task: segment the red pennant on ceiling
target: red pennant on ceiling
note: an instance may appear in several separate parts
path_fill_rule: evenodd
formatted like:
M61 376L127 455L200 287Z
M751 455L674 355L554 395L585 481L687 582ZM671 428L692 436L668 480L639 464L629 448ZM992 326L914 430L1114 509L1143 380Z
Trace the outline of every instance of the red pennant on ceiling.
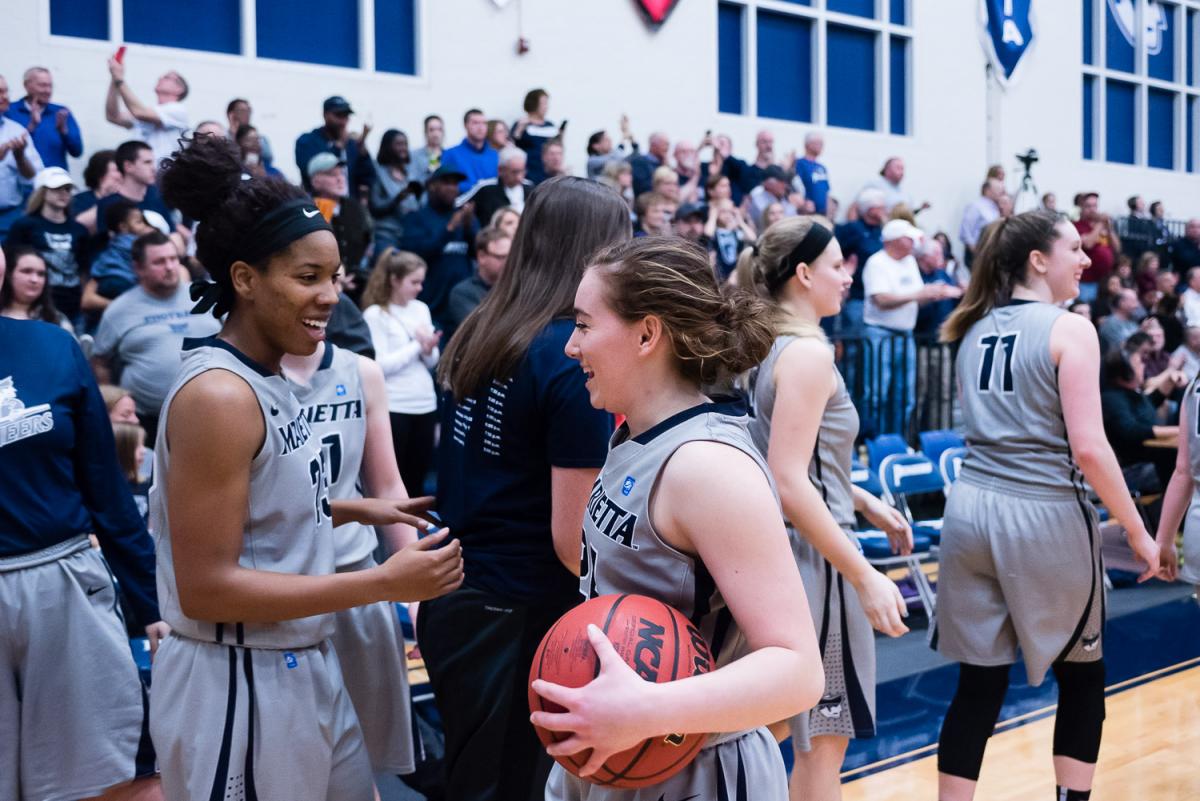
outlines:
M663 24L674 8L679 0L637 0L637 3L650 24L656 27Z

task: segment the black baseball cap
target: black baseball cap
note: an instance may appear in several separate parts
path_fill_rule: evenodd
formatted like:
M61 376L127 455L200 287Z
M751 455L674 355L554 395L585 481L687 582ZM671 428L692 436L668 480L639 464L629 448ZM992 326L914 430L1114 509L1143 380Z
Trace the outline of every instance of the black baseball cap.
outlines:
M335 112L333 113L342 112L353 114L353 110L349 103L344 97L335 95L326 99L323 104L323 111L326 113Z
M765 169L764 180L769 179L775 179L786 183L788 181L788 177L783 168L777 165L771 165Z
M442 165L429 176L426 182L428 184L438 181L446 180L447 181L452 181L456 184L466 180L467 176L463 173L451 167Z

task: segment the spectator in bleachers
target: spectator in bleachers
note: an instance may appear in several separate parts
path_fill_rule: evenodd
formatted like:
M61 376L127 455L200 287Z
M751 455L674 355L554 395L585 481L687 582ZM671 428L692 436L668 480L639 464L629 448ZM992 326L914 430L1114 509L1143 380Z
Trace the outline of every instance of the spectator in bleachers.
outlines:
M675 160L674 169L677 178L679 202L684 203L701 203L704 193L704 188L701 182L703 171L700 164L697 147L687 140L678 140L673 151Z
M1165 348L1165 332L1160 320L1155 316L1151 315L1144 318L1139 324L1139 330L1147 334L1150 338L1149 348L1144 349L1142 355L1144 379L1150 380L1169 370L1179 370L1180 362L1175 361L1170 351Z
M723 156L719 171L729 177L732 185L734 202L740 204L743 197L751 192L764 181L768 168L775 164L774 149L775 140L772 132L764 129L757 134L755 141L756 155L753 162L748 163L734 156L726 150L730 145L728 137L717 137L725 141L718 143L718 148ZM718 170L710 167L710 173Z
M707 250L708 243L704 236L706 213L705 207L700 204L692 203L684 203L679 206L675 216L673 230L676 235L688 241L699 245Z
M1041 199L1041 208L1050 211L1057 212L1057 197L1053 192L1044 193Z
M111 383L119 367L120 385L133 393L140 422L152 442L156 436L159 411L179 365L183 338L215 335L221 324L211 315L193 315L186 270L181 266L176 244L156 230L137 239L132 246L132 258L139 285L120 296L104 310L96 336L93 366L100 383Z
M492 119L487 121L487 139L488 143L491 147L499 152L509 145L513 144L508 125L503 120L497 119Z
M402 217L420 208L420 199L424 192L424 186L410 176L411 157L407 135L396 129L389 129L383 135L374 166L375 174L369 196L368 207L374 222L374 251L379 253L398 244L403 231Z
M111 78L107 92L105 108L107 120L111 123L134 131L139 139L147 143L153 153L153 162L166 157L178 148L178 140L189 128L188 114L183 104L189 93L188 84L180 74L173 70L163 74L154 85L155 103L149 106L141 101L125 81L125 65L114 58L108 60L108 68Z
M455 285L450 292L444 337L447 342L466 318L484 299L503 273L511 246L512 238L504 231L490 226L480 230L475 239L476 269L472 275Z
M236 98L228 103L226 110L226 116L228 123L227 136L235 142L239 142L238 133L245 127L251 127L252 108L248 100L241 98ZM268 167L272 167L274 158L273 150L268 138L260 132L257 137L259 146L258 150L261 162Z
M1136 351L1128 353L1120 347L1106 354L1103 365L1106 386L1101 395L1101 401L1104 429L1131 488L1144 492L1157 491L1166 486L1175 462L1175 450L1160 448L1149 448L1144 444L1146 440L1178 436L1178 426L1159 425L1157 408L1165 399L1164 395L1156 391L1148 395L1143 392L1143 367L1141 354ZM1136 465L1153 464L1154 474L1150 481L1138 471Z
M523 210L529 192L532 191L533 185L527 178L527 157L524 151L512 145L500 152L497 178L483 181L476 185L465 197L474 203L476 216L481 226L487 226L496 212L501 207L510 206L518 211Z
M282 173L271 164L265 153L264 140L256 127L247 124L239 127L234 137L235 142L240 152L243 170L249 175L256 178L275 177L283 177Z
M637 151L637 145L632 136L628 116L622 114L620 121L621 141L615 147L611 137L605 130L599 130L590 135L587 144L587 177L593 180L598 180L609 162L624 161Z
M1118 275L1112 273L1101 287L1093 304L1097 319L1101 320L1110 315L1122 291L1128 288L1123 285Z
M1200 266L1200 218L1191 218L1186 223L1184 236L1171 243L1170 248L1171 260L1174 271L1179 275L1184 275L1193 267Z
M24 214L24 196L29 189L35 176L43 167L41 159L27 130L17 122L5 116L10 107L7 81L0 74L0 242L4 239L13 222Z
M1109 314L1101 320L1098 329L1102 353L1107 353L1112 350L1121 347L1131 334L1137 330L1138 324L1134 317L1135 312L1140 305L1135 291L1130 289L1121 289L1116 297Z
M87 257L88 231L68 215L74 184L69 174L62 167L50 167L39 172L34 183L34 190L27 203L25 215L14 222L6 240L9 245L34 247L44 259L48 270L48 281L55 305L73 324L79 320L82 291L82 278L88 266Z
M156 185L157 174L154 155L149 145L142 141L132 140L121 144L116 150L115 159L121 175L121 181L116 192L99 199L94 209L80 215L78 221L91 231L101 233L107 207L121 198L137 204L146 214L147 222L165 233L172 231L173 214L163 201Z
M901 187L906 172L904 160L896 155L887 159L881 169L878 177L870 180L864 187L864 191L868 189L876 189L883 192L886 210L890 212L895 206L903 204L915 215L929 208L930 204L926 201L917 206L910 194Z
M917 337L934 341L942 324L958 303L961 293L961 286L945 269L946 263L941 242L935 238L925 238L917 247L915 252L923 283L927 285L941 285L960 290L959 295L952 295L926 303L920 307L914 332Z
M24 72L25 97L10 106L5 115L23 126L28 132L40 156L44 166L68 168L67 156L82 157L83 145L80 129L72 113L67 107L52 103L53 79L49 70L44 67L31 67Z
M369 181L369 174L363 179L363 170L370 167L360 166L366 156L363 146L370 126L364 126L363 132L357 136L349 132L349 119L354 112L349 102L339 94L325 98L323 105L323 125L298 137L295 144L295 161L300 172L302 185L311 192L312 188L307 166L316 155L326 152L331 153L347 165L349 171L347 175L348 186L356 187Z
M498 153L488 145L486 138L487 130L486 117L481 110L473 108L465 112L463 120L465 136L459 144L446 150L442 155L441 166L464 175L459 185L459 192L466 192L480 181L497 177L498 168Z
M503 231L510 239L514 239L521 219L521 212L511 207L502 207L495 212L490 221L488 226Z
M1150 310L1151 316L1158 319L1163 328L1165 341L1164 346L1167 351L1172 352L1183 342L1185 329L1185 325L1180 312L1180 296L1174 293L1162 295L1157 302Z
M865 190L856 201L857 218L836 227L835 234L844 255L847 269L853 273L853 281L850 292L837 321L837 329L843 337L856 337L862 334L864 296L862 279L866 261L882 248L882 227L886 217L886 196L878 190ZM854 376L847 376L848 385L854 386Z
M426 116L423 122L423 131L425 139L424 146L412 151L409 167L409 179L424 185L430 174L440 166L443 149L444 135L444 122L440 116L435 114Z
M1188 269L1186 273L1186 288L1181 295L1181 299L1184 319L1188 326L1195 326L1200 325L1200 266L1195 266Z
M473 203L467 202L456 210L455 201L466 175L451 166L451 161L448 157L427 181L427 203L402 218L403 232L399 249L418 255L426 263L427 269L420 298L428 306L435 325L444 329L450 289L471 274L470 246L478 229Z
M1142 195L1132 195L1127 200L1128 215L1126 221L1125 235L1122 240L1124 254L1132 259L1136 259L1146 252L1155 247L1157 228L1147 209L1146 203Z
M1094 192L1084 192L1080 197L1080 217L1074 224L1083 241L1083 250L1091 260L1091 264L1084 271L1080 284L1080 298L1091 302L1096 298L1099 286L1113 270L1116 259L1121 250L1121 242L1115 231L1110 216L1099 211L1099 194Z
M99 199L117 191L121 180L121 174L116 164L114 150L104 149L91 154L82 174L86 189L72 196L71 215L76 218L84 212L94 207Z
M1072 313L1083 317L1090 322L1094 321L1091 305L1082 301L1076 300L1071 302L1068 310Z
M321 152L312 157L307 166L313 200L333 229L348 284L347 291L354 299L359 296L365 283L364 257L371 241L371 226L366 212L361 204L349 196L344 165L332 152Z
M1200 373L1200 325L1189 325L1185 330L1183 341L1178 348L1173 351L1172 356L1179 365L1179 369L1184 375L1188 383L1194 381Z
M677 172L669 166L665 165L659 167L654 171L651 192L668 198L677 204L681 203L679 176Z
M794 170L803 185L806 198L811 201L814 213L824 215L828 213L827 203L830 191L830 184L827 167L818 161L824 149L824 139L820 133L814 131L807 134L804 141L804 154L795 161Z
M636 152L628 159L632 167L633 183L633 190L635 197L643 194L652 190L653 176L656 169L666 164L668 157L670 145L669 137L665 133L659 132L653 132L649 138L646 153Z
M1168 244L1173 237L1165 218L1165 207L1161 201L1153 201L1149 207L1151 221L1154 227L1155 235L1154 246L1166 255L1169 251Z
M83 290L82 308L93 315L99 315L115 298L137 285L137 277L133 267L132 246L136 239L155 230L146 223L142 211L134 204L125 200L121 200L107 207L104 222L109 239L108 246L96 256L91 266L89 279Z
M1151 250L1147 250L1139 256L1136 268L1131 268L1128 263L1129 256L1123 254L1119 259L1116 272L1121 278L1124 285L1126 272L1131 272L1132 284L1140 294L1156 287L1161 264L1159 254Z
M724 284L735 270L738 258L743 248L754 243L756 238L756 231L745 218L741 210L730 202L719 205L715 202L711 202L708 207L708 218L705 224L704 233L715 261L714 266L719 282ZM719 175L714 177L723 182L728 183L728 179Z
M654 235L669 235L673 232L671 225L678 205L668 197L652 192L647 192L638 196L636 204L638 223L634 233L635 237Z
M984 229L1001 216L999 202L1005 191L1003 182L996 178L989 178L982 185L979 196L967 206L963 216L959 234L964 246L964 257L966 266L970 268L981 235Z
M749 205L748 210L750 219L759 231L763 231L768 227L764 223L763 214L767 207L774 203L780 203L784 217L797 216L804 199L801 194L794 191L784 170L777 165L770 165L763 173L763 182L749 193Z
M635 197L633 193L632 172L632 165L627 161L610 161L605 166L601 175L596 181L616 191L625 201L630 210L632 220L634 216Z
M73 333L74 329L67 317L55 308L48 277L47 263L38 251L26 245L9 245L5 246L8 269L0 272L0 316L24 320L39 320L60 326Z
M542 150L542 161L543 181L563 175L569 174L569 170L565 163L565 150L560 139L553 139L544 144Z
M543 169L542 152L546 144L560 136L560 127L547 119L549 104L549 95L544 89L536 88L527 93L523 102L524 115L512 126L512 142L527 154L527 170L530 181L536 184L552 176Z

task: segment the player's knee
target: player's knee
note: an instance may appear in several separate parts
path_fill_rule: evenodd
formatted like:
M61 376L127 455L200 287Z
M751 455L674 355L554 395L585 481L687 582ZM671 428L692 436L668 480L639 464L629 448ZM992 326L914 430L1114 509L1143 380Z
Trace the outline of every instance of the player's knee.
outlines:
M1054 734L1054 754L1078 760L1089 764L1097 762L1104 718L1106 713L1104 689L1105 673L1103 660L1085 663L1056 663L1053 668L1059 687L1059 701Z

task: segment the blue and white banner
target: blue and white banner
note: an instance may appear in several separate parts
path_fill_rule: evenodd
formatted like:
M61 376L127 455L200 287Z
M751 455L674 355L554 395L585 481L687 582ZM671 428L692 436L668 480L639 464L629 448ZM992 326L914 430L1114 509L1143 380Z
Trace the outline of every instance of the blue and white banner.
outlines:
M1024 57L1032 47L1035 37L1035 26L1032 8L1033 0L980 0L981 32L985 51L993 67L995 76L1002 86L1012 82Z

